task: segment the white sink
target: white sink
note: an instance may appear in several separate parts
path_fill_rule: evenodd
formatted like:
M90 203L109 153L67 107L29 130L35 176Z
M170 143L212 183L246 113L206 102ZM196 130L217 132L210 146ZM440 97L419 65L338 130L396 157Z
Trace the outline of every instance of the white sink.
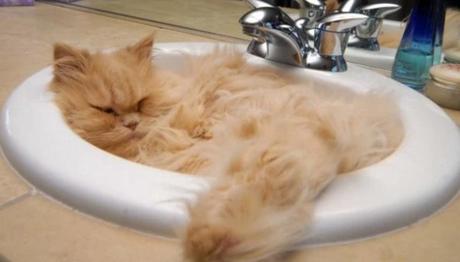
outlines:
M208 184L204 179L152 168L128 161L107 153L82 140L67 127L52 100L53 96L46 88L52 77L52 69L48 67L31 76L14 91L4 107L0 120L0 140L4 154L14 169L35 187L65 204L87 213L119 224L165 236L174 236L175 228L185 223L187 217L182 200L193 200L196 192L206 189ZM394 154L377 164L337 178L318 199L311 229L299 245L307 245L342 242L370 237L407 226L434 213L454 197L460 187L460 135L456 126L440 108L423 96L388 78L353 65L345 73L330 73L271 64L281 70L286 70L297 76L342 88L348 88L363 92L380 89L393 94L397 99L401 112L406 135L401 145ZM158 66L181 70L183 61L181 52L197 54L213 49L210 43L171 43L156 45L155 62ZM250 56L249 61L254 64L269 63L259 58Z

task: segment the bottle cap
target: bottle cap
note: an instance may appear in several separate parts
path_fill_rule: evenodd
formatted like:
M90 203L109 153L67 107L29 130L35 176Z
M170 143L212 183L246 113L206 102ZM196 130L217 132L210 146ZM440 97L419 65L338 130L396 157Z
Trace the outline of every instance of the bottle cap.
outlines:
M460 87L460 64L439 64L439 65L432 66L430 70L430 74L433 80L440 82L447 85Z

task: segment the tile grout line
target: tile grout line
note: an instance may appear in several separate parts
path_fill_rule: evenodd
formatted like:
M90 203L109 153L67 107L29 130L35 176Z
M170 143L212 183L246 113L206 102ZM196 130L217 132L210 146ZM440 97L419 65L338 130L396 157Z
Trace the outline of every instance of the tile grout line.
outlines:
M33 189L29 191L11 199L1 204L0 205L0 211L1 211L20 202L21 202L29 197L34 196L36 195L36 191Z

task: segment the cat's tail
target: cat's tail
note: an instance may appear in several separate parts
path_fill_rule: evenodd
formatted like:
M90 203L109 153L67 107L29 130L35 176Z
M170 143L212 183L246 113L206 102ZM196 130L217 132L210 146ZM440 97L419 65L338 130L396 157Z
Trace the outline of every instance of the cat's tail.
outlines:
M238 186L232 185L232 181L218 185L203 196L190 212L190 221L184 237L184 249L186 261L201 262L248 261L259 261L286 250L289 245L297 241L303 236L311 215L311 205L307 202L299 202L291 206L282 208L266 204L264 199L265 189L260 185L250 184Z
M255 143L234 155L228 166L227 174L221 176L208 192L199 197L197 203L190 208L190 221L184 235L183 241L185 258L189 261L199 262L252 261L262 261L276 254L287 250L304 236L310 220L313 200L316 196L331 180L335 175L336 168L329 161L315 160L320 152L313 150L309 153L304 150L297 150L291 146L276 143L266 146L260 143Z

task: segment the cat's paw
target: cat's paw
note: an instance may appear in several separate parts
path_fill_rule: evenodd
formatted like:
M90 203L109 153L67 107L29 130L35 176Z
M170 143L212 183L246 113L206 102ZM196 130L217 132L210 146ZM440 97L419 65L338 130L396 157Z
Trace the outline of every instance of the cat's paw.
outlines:
M238 244L240 242L235 237L230 230L220 226L201 225L199 226L192 226L188 228L185 240L184 241L185 257L188 261L199 262L218 262L228 261L227 256L230 249Z

